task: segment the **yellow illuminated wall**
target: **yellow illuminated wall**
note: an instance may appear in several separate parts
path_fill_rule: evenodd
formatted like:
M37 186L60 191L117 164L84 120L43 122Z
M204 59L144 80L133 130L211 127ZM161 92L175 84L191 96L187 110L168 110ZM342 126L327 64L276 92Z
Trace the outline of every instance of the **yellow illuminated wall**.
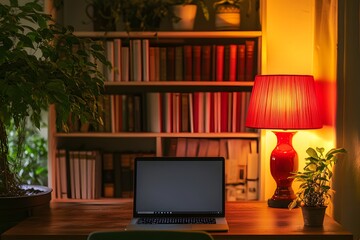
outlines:
M316 147L324 147L328 149L334 146L335 139L334 128L335 103L330 99L335 99L334 92L335 85L330 84L336 82L336 39L328 37L336 33L336 25L329 26L322 32L319 31L319 23L321 28L324 23L329 23L329 18L333 19L336 12L329 12L328 15L319 14L319 6L315 5L320 3L322 9L324 7L321 0L313 1L313 0L269 0L265 1L262 25L263 33L263 45L262 74L305 74L314 75L318 88L321 105L325 116L326 124L323 129L315 130L298 131L293 140L293 145L299 156L299 169L303 168L306 155L306 150L309 146ZM263 194L266 200L272 196L276 187L275 181L272 178L269 165L269 156L276 144L276 137L270 130L262 130L261 150L262 166L263 186ZM323 88L328 88L330 95L326 94L321 95ZM331 5L326 7L328 11L335 6ZM296 190L298 185L293 183L294 190ZM331 71L326 71L327 68L331 68Z

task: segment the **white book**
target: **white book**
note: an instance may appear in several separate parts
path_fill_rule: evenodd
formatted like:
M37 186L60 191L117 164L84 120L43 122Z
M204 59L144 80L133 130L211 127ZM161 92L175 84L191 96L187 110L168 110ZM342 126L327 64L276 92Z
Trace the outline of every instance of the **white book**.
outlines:
M162 119L161 114L161 104L160 93L147 93L147 118L147 122L148 126L147 127L150 132L161 132L161 123Z
M86 160L87 162L86 166L86 170L87 174L86 173L87 179L87 199L94 199L95 197L95 161L92 157L91 159L91 151L86 151Z
M157 81L160 81L160 73L161 69L160 58L160 47L155 47L154 52L155 50L155 79L153 80Z
M73 160L72 158L74 169L74 181L75 195L75 199L81 199L81 186L80 177L81 175L80 170L80 166L79 153L77 150L76 152L73 156Z
M79 151L79 156L80 180L81 195L81 199L88 199L87 193L88 191L87 172L87 159L86 152L82 151L80 153Z
M149 40L147 39L143 39L142 42L142 81L150 81L150 61Z
M114 75L114 81L121 81L122 72L121 74L122 67L121 64L122 64L121 59L122 61L121 54L122 52L121 39L114 39Z

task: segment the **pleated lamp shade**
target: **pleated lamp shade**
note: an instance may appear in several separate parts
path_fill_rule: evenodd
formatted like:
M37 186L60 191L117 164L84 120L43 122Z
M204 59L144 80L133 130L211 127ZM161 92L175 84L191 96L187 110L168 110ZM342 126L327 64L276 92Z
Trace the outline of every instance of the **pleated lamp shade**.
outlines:
M249 104L246 122L246 126L251 128L266 129L281 129L285 130L290 129L316 129L322 127L322 120L319 112L315 89L314 77L308 75L260 75L256 76Z

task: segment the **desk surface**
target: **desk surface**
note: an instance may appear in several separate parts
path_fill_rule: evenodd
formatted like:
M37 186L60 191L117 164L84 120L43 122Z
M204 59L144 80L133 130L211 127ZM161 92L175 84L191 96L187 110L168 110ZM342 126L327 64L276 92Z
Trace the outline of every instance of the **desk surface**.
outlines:
M35 216L29 218L10 229L1 236L1 240L11 240L32 239L40 240L44 239L48 240L67 239L86 240L88 234L93 231L106 230L123 230L128 223L132 214L132 205L130 201L122 202L111 202L99 204L97 203L51 203L50 209L39 213ZM304 227L300 208L291 210L271 208L267 207L266 202L228 202L226 205L226 216L229 226L229 231L224 233L212 233L215 239L295 239L320 239L353 240L352 235L330 217L326 216L323 227L317 228Z

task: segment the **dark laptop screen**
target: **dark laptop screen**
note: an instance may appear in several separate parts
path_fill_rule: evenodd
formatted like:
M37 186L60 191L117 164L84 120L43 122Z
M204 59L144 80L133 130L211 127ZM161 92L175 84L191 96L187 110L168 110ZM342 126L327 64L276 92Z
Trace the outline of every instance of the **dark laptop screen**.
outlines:
M138 158L135 162L135 189L134 202L135 200L134 213L135 216L163 215L173 215L171 216L181 215L224 216L224 158L165 158Z

